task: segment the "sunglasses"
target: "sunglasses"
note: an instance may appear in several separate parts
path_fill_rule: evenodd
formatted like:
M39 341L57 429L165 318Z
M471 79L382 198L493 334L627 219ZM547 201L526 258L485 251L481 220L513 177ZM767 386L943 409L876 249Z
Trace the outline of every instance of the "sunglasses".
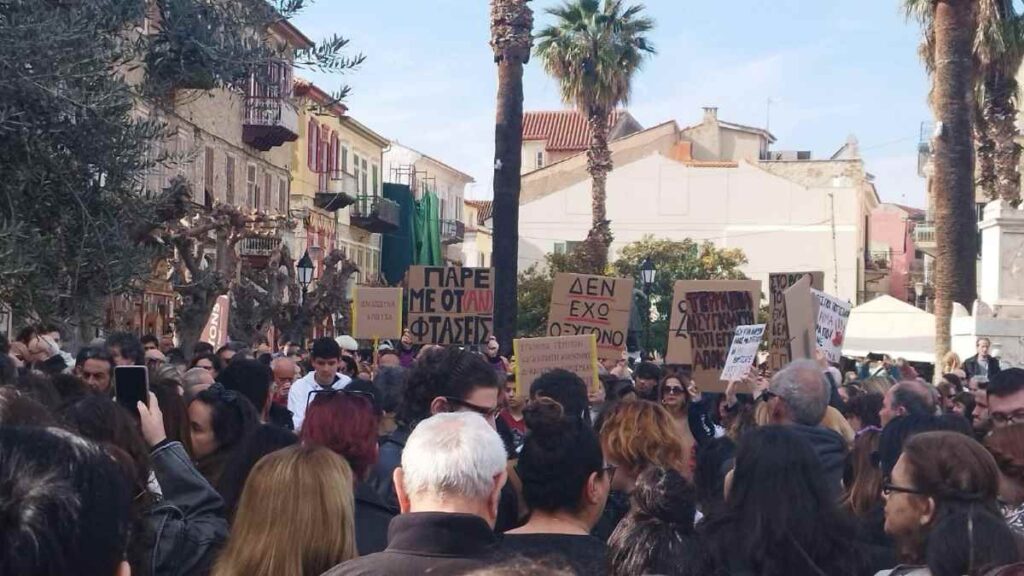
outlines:
M470 403L454 397L446 397L443 399L449 404L461 407L476 413L484 417L489 420L493 420L497 418L503 408L497 407L491 408Z
M310 391L307 398L307 407L313 402L315 398L330 398L338 394L342 394L358 398L362 398L368 401L372 406L375 402L375 398L374 394L368 391L358 390L350 390L344 388L340 389L323 389Z
M681 387L675 386L666 386L662 388L662 390L664 395L674 396L677 395L685 395L685 389Z

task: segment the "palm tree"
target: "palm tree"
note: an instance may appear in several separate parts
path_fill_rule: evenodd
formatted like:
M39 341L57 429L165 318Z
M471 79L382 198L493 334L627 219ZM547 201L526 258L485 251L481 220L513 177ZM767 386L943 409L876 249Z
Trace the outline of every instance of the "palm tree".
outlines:
M518 231L523 111L523 65L529 61L532 44L533 15L525 0L491 0L491 44L498 69L498 84L495 138L495 157L493 183L494 195L493 214L494 226L492 266L495 270L495 334L503 347L503 352L507 353L516 332L518 305L517 283L518 251Z
M978 136L978 159L982 174L979 182L990 199L1000 198L1009 202L1016 202L1020 196L1020 147L1016 142L1017 95L1018 87L1016 76L1024 57L1024 19L1016 13L1012 0L982 0L978 5L978 31L975 43L975 50L980 73L977 83L979 109L975 131Z
M974 48L977 26L976 0L904 0L908 15L917 18L922 24L925 40L923 54L931 72L932 85L930 102L938 128L934 140L933 173L930 185L934 210L937 240L935 287L936 343L937 363L950 347L950 320L953 302L957 302L970 309L976 297L977 232L974 201L974 149L972 137L972 92L974 84Z
M655 27L653 20L642 15L643 5L624 6L623 0L567 0L564 4L547 12L556 18L556 23L542 30L538 35L537 53L543 59L545 70L559 82L562 100L586 116L591 132L591 140L587 155L589 172L592 178L592 225L580 256L584 269L597 274L603 274L607 266L609 248L613 239L606 211L606 179L612 168L612 160L608 140L610 114L619 106L628 103L632 81L645 57L656 52L645 35Z

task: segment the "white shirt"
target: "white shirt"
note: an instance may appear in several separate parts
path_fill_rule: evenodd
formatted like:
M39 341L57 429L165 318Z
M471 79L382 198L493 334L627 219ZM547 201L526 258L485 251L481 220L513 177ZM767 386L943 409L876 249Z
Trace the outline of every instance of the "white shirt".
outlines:
M299 380L293 383L289 391L288 400L288 409L292 412L294 425L296 433L300 431L304 420L307 405L310 400L309 396L312 391L325 389L315 381L315 371L312 371ZM341 390L351 383L351 379L345 375L337 374L334 384L330 388L336 390Z

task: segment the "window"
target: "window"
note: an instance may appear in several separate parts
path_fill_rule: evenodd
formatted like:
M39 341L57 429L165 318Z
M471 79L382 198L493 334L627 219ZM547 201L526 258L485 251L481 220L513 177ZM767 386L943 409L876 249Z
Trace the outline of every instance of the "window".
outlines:
M279 211L283 214L288 214L288 180L284 178L280 178L278 182L278 193Z
M317 146L318 138L318 128L315 120L311 119L310 118L307 129L307 166L311 169L315 169L316 163Z
M341 149L341 161L340 166L342 171L346 173L350 173L349 168L349 146L347 143L343 143Z
M216 198L215 191L215 177L214 173L215 165L215 155L213 147L205 147L204 164L204 192L205 194L204 203L211 203Z
M355 177L356 183L357 193L363 193L364 189L361 184L362 180L361 158L358 154L353 152L353 174Z
M226 187L226 197L225 202L229 205L235 205L235 160L232 156L228 155L226 157L225 173Z
M369 177L368 172L368 163L366 158L361 159L361 172L362 170L361 178L362 192L365 194L369 193L368 182Z
M581 243L577 241L566 241L564 242L556 242L554 245L554 253L563 255L568 254L576 250Z
M539 150L536 154L535 167L538 169L544 167L544 152Z
M269 173L265 173L264 178L264 186L262 192L262 196L261 205L265 211L270 212L271 208L271 198L273 190L273 176Z
M376 163L372 165L372 195L380 195L379 184L379 174L380 168Z
M246 197L247 207L259 209L258 208L257 168L255 164L247 164L247 171L246 186L247 193Z

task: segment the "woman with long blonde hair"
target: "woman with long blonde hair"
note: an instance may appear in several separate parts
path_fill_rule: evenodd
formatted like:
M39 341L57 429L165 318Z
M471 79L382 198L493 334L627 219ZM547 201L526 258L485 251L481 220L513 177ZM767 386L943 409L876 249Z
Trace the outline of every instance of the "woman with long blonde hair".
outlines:
M354 518L353 477L351 469L343 458L325 447L296 445L270 454L261 459L252 470L241 497L228 543L214 567L213 576L300 576L323 573L340 563L356 557Z

